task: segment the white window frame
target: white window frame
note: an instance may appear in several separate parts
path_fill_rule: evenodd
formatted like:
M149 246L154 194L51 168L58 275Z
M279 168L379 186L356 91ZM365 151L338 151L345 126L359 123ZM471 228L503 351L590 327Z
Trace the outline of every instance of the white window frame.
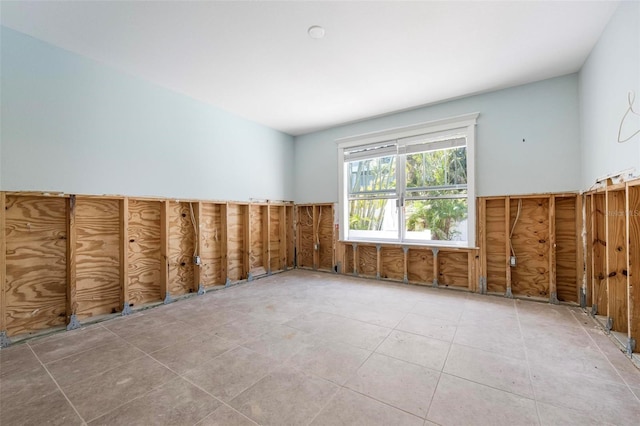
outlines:
M339 201L338 206L339 236L341 241L351 241L384 242L414 244L427 244L431 246L450 246L475 247L476 239L475 167L475 129L479 113L473 113L404 127L396 128L339 139L335 141L338 146L338 163L339 167L338 186ZM467 241L461 242L434 240L423 242L405 238L405 233L402 228L398 238L392 239L376 239L348 238L348 207L345 197L348 191L346 177L345 151L355 147L379 144L386 142L394 143L398 146L397 167L399 171L399 177L403 180L396 183L404 185L404 155L408 146L418 142L424 143L430 140L441 140L447 136L462 135L466 138L467 170L467 199L468 203L467 222ZM399 226L404 227L404 216Z

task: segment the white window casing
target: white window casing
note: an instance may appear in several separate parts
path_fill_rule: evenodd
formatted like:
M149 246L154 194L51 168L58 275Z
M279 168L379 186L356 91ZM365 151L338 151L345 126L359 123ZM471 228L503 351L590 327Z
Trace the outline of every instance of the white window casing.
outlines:
M335 141L338 146L338 154L339 174L338 178L339 192L338 212L339 226L339 236L341 240L395 242L416 244L420 243L432 245L475 247L476 238L475 231L476 214L475 191L475 128L479 112L439 120L339 139ZM417 241L405 235L404 196L412 188L406 188L406 155L458 147L466 147L467 239L463 242L436 240ZM392 156L396 160L396 193L392 196L385 190L384 199L397 199L399 230L396 236L389 232L377 231L353 231L348 235L349 224L347 195L349 190L349 180L345 179L349 162ZM376 233L376 237L367 236L367 233ZM440 188L432 187L432 190Z

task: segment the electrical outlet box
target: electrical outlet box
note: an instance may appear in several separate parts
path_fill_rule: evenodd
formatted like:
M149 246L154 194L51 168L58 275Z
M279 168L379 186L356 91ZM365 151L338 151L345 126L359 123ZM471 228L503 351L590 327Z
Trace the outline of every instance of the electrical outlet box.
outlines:
M194 256L193 260L195 265L201 265L201 260L200 256Z
M512 267L516 267L517 261L515 256L511 256L510 259L510 266Z
M319 250L319 244L314 244L314 250L317 251Z

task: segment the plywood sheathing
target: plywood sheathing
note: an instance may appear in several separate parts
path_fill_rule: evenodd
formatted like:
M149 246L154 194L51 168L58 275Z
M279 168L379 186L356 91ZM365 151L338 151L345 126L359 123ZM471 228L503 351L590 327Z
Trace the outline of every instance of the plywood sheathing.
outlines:
M207 288L220 287L226 283L231 269L230 283L246 279L248 270L247 229L248 205L241 203L224 203L107 196L83 196L30 193L3 193L0 218L1 232L2 278L0 282L0 332L6 331L7 336L27 335L63 327L74 319L82 323L122 312L126 308L139 309L197 291L200 284ZM271 217L271 212L293 228L293 206L285 204L265 204L260 207ZM286 248L279 260L284 267L290 260L287 254L294 251L294 241L277 241L282 238L293 238L293 231L287 233L287 225L275 240L274 251L279 251L278 244ZM263 240L262 259L271 259L272 242ZM195 266L193 256L196 251L201 257L201 266ZM269 229L273 225L261 223L261 229Z
M158 201L151 201L128 199L128 237L125 241L126 249L128 256L128 302L135 307L163 300L161 293L161 275L163 271L163 260L161 252L161 217L162 203Z
M4 322L8 336L65 325L66 315L67 283L66 243L67 235L67 200L63 198L55 198L23 197L7 195L5 207L5 261L6 275L3 287Z

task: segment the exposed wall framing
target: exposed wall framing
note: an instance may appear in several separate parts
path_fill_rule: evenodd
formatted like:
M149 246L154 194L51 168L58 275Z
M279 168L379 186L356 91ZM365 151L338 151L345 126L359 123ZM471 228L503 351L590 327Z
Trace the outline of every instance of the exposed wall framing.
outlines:
M66 326L73 328L75 320L88 321L101 316L117 313L123 314L184 295L215 288L260 275L283 270L294 265L294 209L292 204L268 202L257 204L119 197L0 192L0 331L9 336L27 335L53 328Z
M478 238L480 249L480 277L486 280L487 293L502 294L507 296L549 301L553 303L564 302L579 303L583 276L583 262L581 257L582 223L582 199L576 194L539 194L531 195L500 197L484 197L478 199ZM511 265L511 257L515 255L515 266Z
M345 274L423 285L457 288L476 292L478 250L474 248L434 247L415 245L383 244L357 242L340 242L337 246L337 260L341 267L341 272Z
M591 306L591 311L603 324L609 330L613 332L626 347L628 353L640 351L636 343L640 338L640 179L614 184L610 179L602 183L600 187L585 194L584 198L586 242L587 286L589 293L586 298L586 304Z
M296 252L297 266L303 268L310 268L315 270L334 271L336 263L335 260L335 239L336 235L334 229L334 209L333 204L315 204L311 205L296 205L296 212L297 223L296 232Z

